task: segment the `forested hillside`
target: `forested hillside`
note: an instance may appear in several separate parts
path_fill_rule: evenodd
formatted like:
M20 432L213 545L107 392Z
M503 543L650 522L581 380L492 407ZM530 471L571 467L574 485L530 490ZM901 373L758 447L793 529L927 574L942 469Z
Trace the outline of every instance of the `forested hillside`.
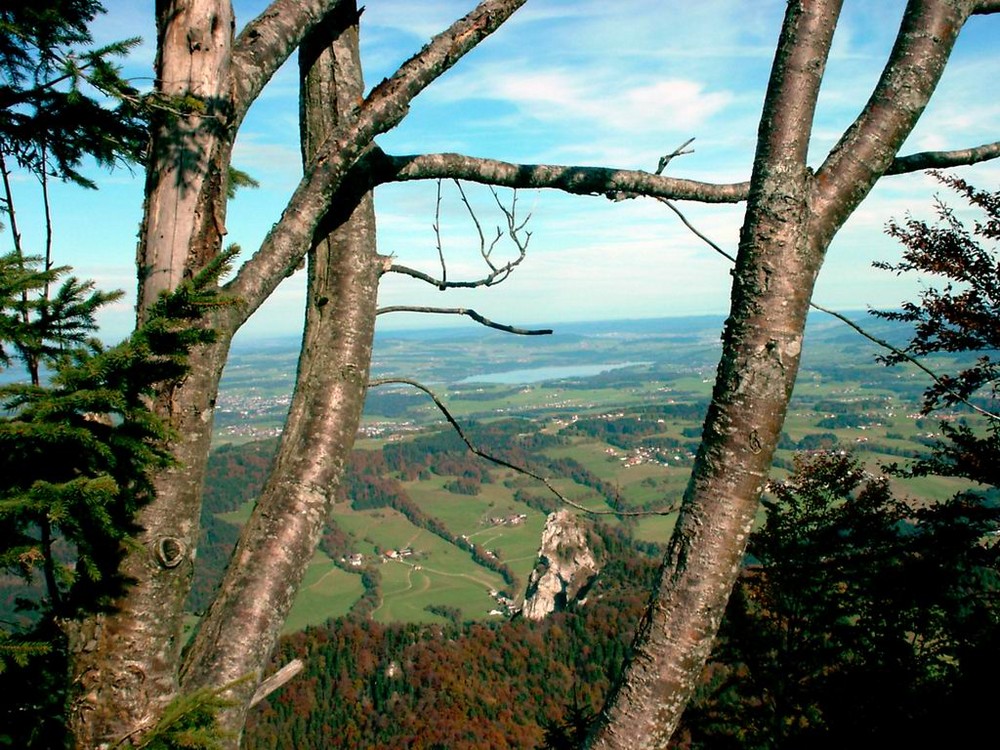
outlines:
M673 520L662 511L698 442L705 401L675 380L673 404L540 408L527 417L467 422L469 440L487 453L551 478L561 491L592 510L640 512L644 516L597 516L588 521L590 542L603 567L586 600L537 623L516 616L497 618L466 602L470 592L493 584L514 601L522 594L540 519L562 503L537 482L474 456L451 428L432 427L363 443L353 454L320 550L329 564L361 582L351 601L327 622L309 585L303 595L313 624L284 638L271 669L300 657L306 670L251 713L244 745L251 748L573 748L602 704L631 640L662 552L646 541L649 524ZM986 718L978 681L998 667L997 550L991 536L1000 521L995 489L954 493L969 483L941 478L882 476L876 466L933 447L936 423L916 411L920 393L906 377L885 380L876 369L854 368L850 379L837 380L831 348L819 348L780 445L773 485L712 657L673 745L694 748L840 747L852 737L946 740L980 731ZM266 477L276 440L222 446L210 457L205 528L193 608L212 591L240 520ZM456 592L445 578L418 577L448 565L473 584ZM615 386L632 397L643 368L614 374ZM609 375L557 384L566 393L611 379ZM389 557L391 539L416 539L403 557ZM961 727L939 723L941 707L963 718ZM975 419L962 411L947 415L955 426ZM430 587L416 598L414 581Z
M253 715L245 743L248 748L534 748L572 717L573 708L590 717L597 710L619 667L646 599L643 587L652 583L658 564L655 557L631 550L623 538L607 531L605 567L586 604L538 622L524 620L427 625L397 623L385 625L351 616L286 637L273 663L279 665L296 656L305 660L307 670Z
M852 737L946 742L986 731L988 694L981 685L997 668L999 575L997 545L985 542L1000 524L1000 507L992 493L967 493L936 502L896 498L889 482L866 471L862 463L839 450L800 455L788 480L772 485L766 520L751 540L750 553L698 692L673 743L676 748L749 748L840 747ZM250 714L245 743L248 748L570 748L596 715L632 638L661 555L654 546L631 537L629 525L590 522L590 546L599 553L602 569L586 600L537 623L519 617L470 620L456 607L428 606L431 623L377 621L371 617L383 595L378 586L386 562L371 564L362 572L366 589L349 614L286 636L272 661L272 669L299 657L306 670ZM454 544L467 544L411 500L399 479L436 473L467 477L475 487L490 473L447 434L433 433L408 442L387 444L382 451L356 451L342 501L363 512L389 507ZM270 443L225 448L213 455L213 474L249 491L262 478ZM358 543L350 534L332 527L321 545L330 558L344 560ZM507 435L508 457L524 457L509 440L511 424L502 422L477 434L498 449ZM212 491L220 509L231 508L240 497ZM941 724L941 710L962 720ZM519 499L542 499L521 489Z

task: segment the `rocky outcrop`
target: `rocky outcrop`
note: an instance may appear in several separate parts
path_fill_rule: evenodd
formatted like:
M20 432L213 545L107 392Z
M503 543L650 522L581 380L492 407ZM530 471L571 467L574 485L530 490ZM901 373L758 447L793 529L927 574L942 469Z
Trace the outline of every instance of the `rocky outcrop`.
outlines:
M586 531L574 515L565 509L549 514L543 533L536 566L530 577L521 614L526 618L538 620L584 596L599 569L594 556L587 543Z

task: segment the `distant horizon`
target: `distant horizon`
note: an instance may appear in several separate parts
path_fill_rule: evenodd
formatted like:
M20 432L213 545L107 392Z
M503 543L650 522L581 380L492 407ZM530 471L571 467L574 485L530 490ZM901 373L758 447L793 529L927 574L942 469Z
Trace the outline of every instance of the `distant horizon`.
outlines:
M659 321L688 321L701 320L716 323L721 327L729 313L672 314L644 317L598 318L526 323L518 324L526 328L553 328L553 334L529 337L544 339L577 332L583 327L612 326L641 326L652 325ZM433 337L437 338L460 337L464 338L478 334L517 337L522 336L490 328L471 321L463 323L457 320L453 324L441 323L437 325L383 328L376 327L375 339L390 337L409 338ZM301 338L301 331L274 334L246 331L240 333L234 340L234 348L238 349L276 343L297 345ZM834 317L821 311L812 310L807 324L810 328L818 323L817 314L829 322L843 324ZM849 317L862 316L869 320L870 309L853 309L835 312Z
M416 98L406 119L377 140L386 153L455 152L521 163L592 165L654 171L661 155L694 136L693 151L669 164L670 176L722 184L750 178L762 102L786 3L715 0L678 11L671 3L545 0L526 4L511 20ZM517 192L518 218L530 215L531 243L523 262L509 279L488 289L442 291L400 274L385 274L379 289L379 304L467 307L503 324L524 325L527 319L562 322L725 314L731 295L730 265L657 201L567 195L549 189ZM101 190L88 192L71 185L51 184L54 260L106 290L124 289L127 296L101 313L102 336L111 341L129 334L135 315L135 244L143 203L144 172L138 168L107 173L88 169ZM885 234L886 222L907 216L934 219L934 195L941 194L961 218L970 215L962 201L925 173L883 178L833 240L813 298L832 309L891 308L919 293L918 277L872 269L872 261L897 263L900 243ZM234 165L261 183L256 190L240 190L227 208L225 241L243 247L243 261L259 248L301 178L297 67L292 59L276 75L248 115L234 148ZM448 262L448 279L478 278L483 270L479 237L454 186L445 183L439 205L433 183L412 182L380 186L375 192L379 253L430 275L441 274L438 240ZM816 110L808 164L815 169L857 116L880 75L906 6L903 0L847 4L841 16ZM902 153L967 147L993 141L1000 103L984 95L981 83L1000 76L1000 52L994 28L981 16L964 27L948 68ZM361 20L361 54L368 83L378 82L472 5L471 0L384 1L369 4ZM152 2L109 0L93 29L98 45L138 35L144 41L122 62L124 74L140 88L151 85L156 35ZM249 340L298 336L305 306L305 272L286 279L244 327ZM731 255L736 251L746 205L680 204L686 218ZM18 175L19 221L25 248L42 248L46 221L29 183ZM507 221L487 187L471 184L463 188L487 235ZM960 169L973 185L995 185L1000 177L1000 159ZM449 326L392 313L378 321L385 331ZM234 0L237 30L265 8L266 0ZM517 258L516 247L500 242L493 261ZM499 201L513 207L512 191L500 190Z

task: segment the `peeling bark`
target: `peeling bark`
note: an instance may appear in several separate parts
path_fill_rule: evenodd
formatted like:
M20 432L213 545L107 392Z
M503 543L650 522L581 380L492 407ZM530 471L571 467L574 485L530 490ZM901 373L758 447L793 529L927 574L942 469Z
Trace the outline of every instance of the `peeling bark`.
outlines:
M145 213L137 261L140 279L138 308L140 320L161 292L175 289L184 276L201 267L217 253L225 230L225 185L231 137L229 130L230 103L227 86L234 20L230 3L217 0L162 0L157 3L158 56L156 74L156 91L160 104L153 132L150 165L147 174Z

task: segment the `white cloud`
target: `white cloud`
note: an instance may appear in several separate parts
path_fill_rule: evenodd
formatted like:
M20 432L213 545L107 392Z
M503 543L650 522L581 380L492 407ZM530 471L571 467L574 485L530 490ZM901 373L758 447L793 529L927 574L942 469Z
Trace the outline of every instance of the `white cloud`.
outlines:
M701 0L695 4L644 0L531 0L505 25L414 101L407 119L379 142L397 154L449 150L519 161L594 164L653 170L659 157L694 135L696 153L671 163L669 174L725 182L748 179L763 94L785 4L784 0ZM610 202L547 192L521 195L525 209L537 200L529 258L512 279L498 288L448 296L401 279L387 279L382 303L408 301L470 305L493 318L517 317L519 321L717 312L728 306L729 267L682 227L666 208L653 201ZM293 59L269 85L245 125L236 147L235 165L262 179L262 189L242 193L229 209L229 239L242 243L248 255L279 216L299 175L297 77ZM871 271L870 260L899 252L883 231L887 218L926 212L940 187L925 175L886 178L838 236L820 279L821 301L851 308L900 300L904 290L891 276ZM992 19L977 19L964 31L938 91L904 151L959 148L994 140L1000 105L988 86L1000 73ZM824 83L814 136L815 164L860 111L879 74L904 9L902 0L846 4ZM141 176L130 189L119 172L95 196L71 197L59 215L62 260L79 264L82 257L109 258L108 270L132 259L141 200ZM390 74L426 40L475 6L475 0L376 0L362 15L363 56L370 83ZM380 250L399 254L401 262L435 271L433 184L380 187L377 195ZM147 42L129 67L148 75L153 41L153 1L109 0L102 40L142 34ZM452 275L479 273L477 240L453 195L447 195L444 236ZM695 224L730 251L736 245L743 207L681 206ZM301 277L284 286L250 327L280 325L301 319ZM1000 162L961 170L977 185L996 185L1000 177ZM235 0L240 25L266 6L268 0ZM115 287L134 287L127 274L105 278ZM481 218L488 231L498 219L484 204ZM95 215L102 217L101 233L91 231ZM97 260L85 275L101 275Z
M734 98L729 91L709 91L698 81L682 79L656 80L652 77L637 83L623 83L620 78L593 72L563 68L538 69L525 63L504 65L471 66L458 75L443 81L428 92L428 97L438 102L465 102L477 100L492 100L506 102L530 119L567 128L605 129L623 133L644 133L652 130L692 130L723 110Z
M278 142L269 142L251 134L242 134L235 145L233 152L233 165L259 177L258 172L265 172L281 176L296 183L302 172L301 157L297 142L285 140Z
M611 103L610 119L623 131L635 126L636 121L651 120L674 129L693 129L699 126L711 116L720 112L734 99L729 92L706 92L703 85L697 82L685 80L665 80L626 91L622 98L627 106L620 108Z

